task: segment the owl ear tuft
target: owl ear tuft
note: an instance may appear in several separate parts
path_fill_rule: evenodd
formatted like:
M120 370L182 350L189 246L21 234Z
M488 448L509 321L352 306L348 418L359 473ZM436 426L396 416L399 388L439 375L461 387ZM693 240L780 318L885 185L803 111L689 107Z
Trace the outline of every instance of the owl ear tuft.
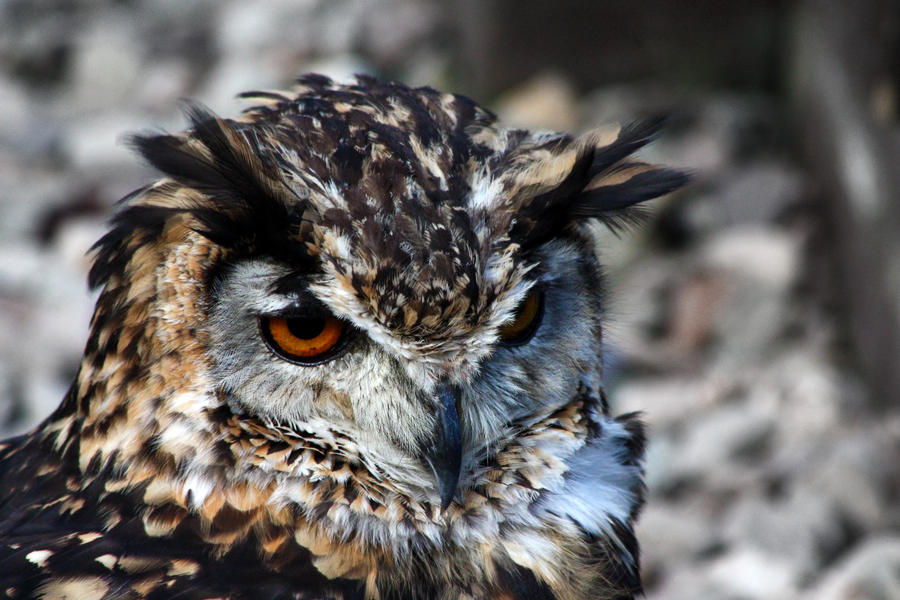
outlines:
M174 184L146 186L121 200L122 208L112 220L110 231L91 248L95 256L88 284L93 288L105 285L115 274L123 272L139 247L156 239L171 220L187 213L193 217L193 229L216 244L239 254L253 252L282 257L304 271L312 269L313 262L302 244L290 235L296 219L284 199L284 187L278 185L273 166L261 158L251 139L242 133L234 123L219 118L200 105L190 105L185 109L192 128L185 135L134 135L129 142L150 164L172 179ZM200 194L184 193L184 187Z
M201 192L220 208L240 209L252 207L257 212L261 205L267 198L269 207L280 213L285 208L272 184L274 178L270 172L273 168L261 159L259 150L235 123L219 118L208 109L198 104L187 104L185 111L191 126L187 135L134 135L127 141L154 167L179 183Z
M588 177L592 178L603 173L651 142L659 135L667 120L664 116L657 116L632 122L623 127L618 127L607 129L601 128L586 134L578 140L592 156L591 166Z
M263 156L253 135L241 130L239 124L219 118L208 109L198 104L188 104L184 110L192 127L186 135L139 135L131 137L129 142L150 164L180 184L201 193L203 198L183 207L199 222L196 231L223 247L260 252L276 249L260 247L274 244L287 238L285 230L291 220L285 197L287 193L281 183L274 163Z
M572 220L591 218L607 219L616 217L637 204L669 193L687 184L692 176L686 171L646 163L630 158L632 154L654 140L666 122L665 117L655 117L630 124L611 135L600 131L589 134L582 139L588 153L593 154L587 180L579 193L566 203L565 211L568 218Z
M577 195L567 208L567 215L570 220L593 218L599 219L614 231L618 231L630 225L642 221L646 213L638 204L674 191L689 183L691 175L684 171L645 163L623 161L601 175L595 177L581 193Z
M631 123L625 127L595 130L571 142L576 157L560 153L560 161L568 161L567 174L560 178L559 184L524 203L510 236L520 240L525 247L532 247L560 234L571 222L591 218L600 220L616 232L641 221L646 214L638 205L643 202L666 194L687 184L691 177L686 171L640 162L630 156L655 139L665 122L665 118L657 117Z

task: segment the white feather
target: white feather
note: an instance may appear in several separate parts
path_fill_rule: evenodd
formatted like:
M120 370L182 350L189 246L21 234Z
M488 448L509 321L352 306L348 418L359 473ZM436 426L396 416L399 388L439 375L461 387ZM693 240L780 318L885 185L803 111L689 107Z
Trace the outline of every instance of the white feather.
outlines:
M621 423L606 418L603 422L603 432L600 438L581 449L567 461L569 468L563 487L557 491L545 493L536 505L537 512L542 516L568 519L592 534L609 533L611 518L626 523L638 499L635 492L640 482L641 472L639 467L625 463L629 452L624 443L630 436Z

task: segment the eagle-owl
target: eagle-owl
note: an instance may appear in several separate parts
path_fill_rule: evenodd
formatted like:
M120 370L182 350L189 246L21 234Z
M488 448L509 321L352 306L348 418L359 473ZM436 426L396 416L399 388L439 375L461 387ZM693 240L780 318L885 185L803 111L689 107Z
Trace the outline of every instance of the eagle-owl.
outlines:
M686 174L640 162L630 156L655 135L658 119L575 136L502 128L492 114L465 97L363 77L348 85L310 74L289 91L247 93L256 104L235 119L223 119L195 105L187 110L191 126L185 133L133 137L136 150L165 177L129 195L96 247L88 282L101 290L76 380L58 409L32 433L0 443L0 594L16 598L592 599L632 597L641 590L633 523L642 501L642 427L635 415L610 417L601 374L601 278L590 220L620 224L632 205L682 186Z

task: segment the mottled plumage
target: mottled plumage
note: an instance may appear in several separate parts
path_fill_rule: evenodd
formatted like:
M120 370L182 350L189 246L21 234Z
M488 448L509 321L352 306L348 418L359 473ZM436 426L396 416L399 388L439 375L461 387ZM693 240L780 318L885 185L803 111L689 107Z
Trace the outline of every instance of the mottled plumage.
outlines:
M573 136L499 128L494 116L464 97L364 78L345 86L316 75L303 77L291 91L246 93L258 105L231 121L192 107L190 130L181 134L134 137L135 148L166 177L128 196L95 252L89 283L101 289L80 369L60 408L31 434L0 443L0 593L17 598L589 599L631 597L640 590L637 545L631 528L642 501L642 427L635 416L609 417L600 373L601 283L589 218L617 225L632 205L682 186L685 175L629 158L653 137L658 121ZM340 341L308 358L281 346L283 336L317 340L322 325L340 333Z

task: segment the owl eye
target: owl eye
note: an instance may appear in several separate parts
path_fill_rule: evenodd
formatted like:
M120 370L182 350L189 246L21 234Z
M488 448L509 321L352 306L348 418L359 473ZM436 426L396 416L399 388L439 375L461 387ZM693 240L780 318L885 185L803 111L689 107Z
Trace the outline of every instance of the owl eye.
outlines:
M508 346L516 346L521 345L529 341L536 331L540 323L543 311L543 293L538 290L531 290L526 298L518 307L512 321L500 327L499 332L501 344Z
M319 364L336 357L345 346L345 335L346 323L332 316L317 316L287 317L281 316L260 318L260 330L263 339L271 351L282 359L296 364L307 365Z

